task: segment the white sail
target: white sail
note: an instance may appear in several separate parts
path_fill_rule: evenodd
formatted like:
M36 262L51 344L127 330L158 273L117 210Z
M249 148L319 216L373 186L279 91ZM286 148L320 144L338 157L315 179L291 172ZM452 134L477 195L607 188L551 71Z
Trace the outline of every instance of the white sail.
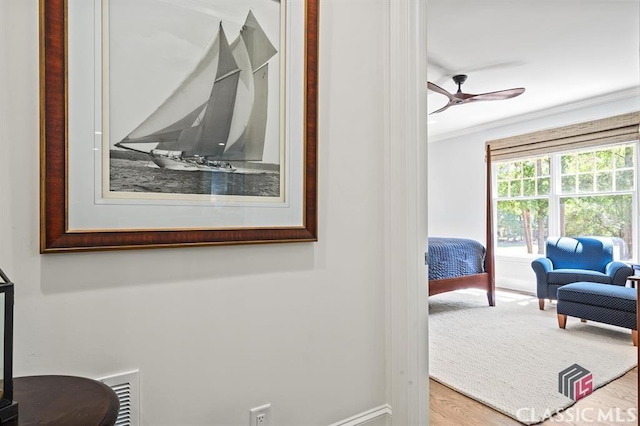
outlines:
M232 142L238 139L242 134L248 125L254 101L254 81L248 52L244 42L240 35L231 45L231 50L240 70L239 82L236 97L233 118L229 135L229 141Z
M180 120L188 115L201 105L206 103L210 95L218 66L219 55L220 51L219 34L218 31L205 50L204 54L194 69L178 86L174 91L152 114L128 135L126 139L138 139L155 133Z
M268 79L268 69L263 69L266 64L277 52L275 48L251 11L249 11L240 35L232 45L232 50L239 65L242 70L241 81L250 87L249 94L250 104L240 99L244 94L239 86L236 108L237 118L235 114L224 158L229 159L261 161L263 155L266 121L267 117Z
M188 129L182 133L192 132L195 139L193 146L189 144L190 149L184 148L186 156L218 157L222 154L229 140L229 134L234 113L240 74L241 70L239 69L231 50L222 27L220 27L219 36L219 47L218 64L213 85L204 114L198 125Z
M241 36L243 38L248 50L252 66L252 71L255 71L260 68L276 54L277 50L269 40L266 34L251 11L249 11Z
M228 145L223 158L227 160L261 161L263 157L264 146L265 142L268 106L268 64L266 64L254 73L255 89L255 99L253 105L251 117L248 125L240 138L233 143Z
M252 12L249 12L240 36L246 46L253 73L254 89L254 99L252 105L250 120L239 138L235 140L231 138L225 151L223 158L227 160L262 161L265 142L267 117L268 113L268 61L278 52L271 43Z

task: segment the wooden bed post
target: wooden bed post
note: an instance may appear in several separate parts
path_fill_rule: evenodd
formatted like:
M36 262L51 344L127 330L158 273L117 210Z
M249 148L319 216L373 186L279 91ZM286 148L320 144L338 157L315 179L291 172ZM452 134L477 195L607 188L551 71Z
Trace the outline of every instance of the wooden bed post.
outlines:
M494 239L492 221L493 217L492 213L491 166L490 148L487 143L487 179L486 202L486 244L484 244L485 250L484 268L482 272L446 278L434 279L428 280L428 295L431 296L446 292L462 289L474 288L486 290L488 301L490 306L495 306L495 288Z
M486 143L486 167L487 172L486 183L486 244L485 270L489 275L489 287L487 293L488 300L490 306L495 306L495 273L494 250L494 242L492 205L492 175L491 152L490 144Z

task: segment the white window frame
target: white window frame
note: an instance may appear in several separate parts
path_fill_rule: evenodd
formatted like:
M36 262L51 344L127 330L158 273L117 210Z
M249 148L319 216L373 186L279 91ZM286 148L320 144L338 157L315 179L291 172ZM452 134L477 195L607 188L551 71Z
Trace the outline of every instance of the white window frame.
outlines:
M640 258L638 251L640 235L640 220L639 216L640 208L640 199L639 195L640 187L640 140L631 141L614 144L605 144L579 149L574 149L549 153L550 161L550 189L547 197L549 201L548 226L548 235L560 235L560 199L565 198L587 196L599 196L625 194L632 193L632 232L634 237L632 243L633 262L637 264ZM568 195L560 193L561 177L560 171L561 167L560 159L563 154L573 152L584 152L593 151L604 148L610 148L624 145L634 145L634 163L635 185L633 191L613 192L592 192ZM521 200L544 198L539 196L531 197L512 197L498 198L498 182L497 178L498 168L500 164L535 158L540 156L527 156L520 158L514 158L502 161L497 161L492 164L492 198L494 229L494 241L497 241L497 235L498 201ZM526 259L540 257L538 253L517 255L499 253L499 249L496 245L495 256L500 259Z

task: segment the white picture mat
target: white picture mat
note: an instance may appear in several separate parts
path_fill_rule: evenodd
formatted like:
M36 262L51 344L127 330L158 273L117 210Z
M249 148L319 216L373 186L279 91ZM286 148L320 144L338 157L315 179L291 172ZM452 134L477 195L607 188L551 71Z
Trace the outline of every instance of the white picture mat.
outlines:
M286 50L285 114L286 118L285 135L287 139L284 168L287 172L284 184L287 191L285 203L221 203L212 195L207 201L151 200L127 200L125 204L111 204L112 200L101 199L102 139L101 80L100 76L102 1L70 0L68 6L68 111L69 115L68 142L68 231L144 229L217 229L271 227L294 227L303 225L304 187L304 82L304 31L305 15L304 2L283 1L281 6L285 8Z

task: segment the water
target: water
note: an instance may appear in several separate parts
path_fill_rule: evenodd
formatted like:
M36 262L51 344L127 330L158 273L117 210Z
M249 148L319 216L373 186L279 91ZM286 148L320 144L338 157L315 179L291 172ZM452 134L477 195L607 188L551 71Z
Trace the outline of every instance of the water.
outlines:
M190 194L219 195L250 196L277 197L280 193L280 173L275 171L268 171L256 169L246 169L239 165L235 165L239 168L233 173L172 170L158 167L151 161L120 159L111 158L110 163L110 190L117 192L128 192Z

